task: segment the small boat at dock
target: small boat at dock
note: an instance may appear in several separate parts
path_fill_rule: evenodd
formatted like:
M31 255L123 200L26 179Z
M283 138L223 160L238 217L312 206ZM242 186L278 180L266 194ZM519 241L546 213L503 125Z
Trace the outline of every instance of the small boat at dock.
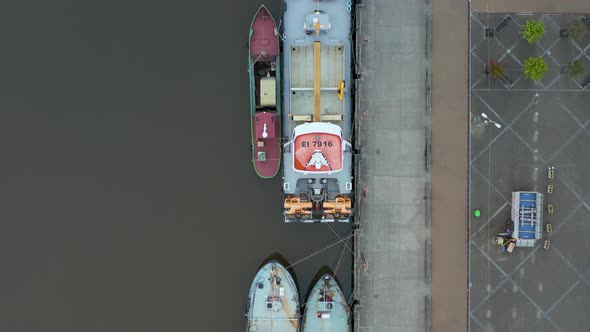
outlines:
M349 317L350 311L349 307L342 291L331 274L324 274L317 282L311 291L305 306L302 325L302 332L321 332L325 331L350 332L350 321Z
M285 267L275 260L272 260L261 268L256 275L250 288L246 312L246 316L248 320L246 332L299 332L300 322L299 297L297 288L293 279Z
M249 42L248 69L250 81L250 102L252 146L252 158L255 170L261 178L273 178L279 171L281 157L280 94L280 79L279 68L280 58L278 33L276 24L272 16L265 6L261 5L251 23L249 34Z

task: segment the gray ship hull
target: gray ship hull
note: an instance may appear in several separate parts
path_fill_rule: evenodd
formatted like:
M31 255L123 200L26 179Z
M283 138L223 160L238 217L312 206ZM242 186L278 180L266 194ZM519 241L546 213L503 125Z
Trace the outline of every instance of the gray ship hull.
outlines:
M297 287L293 279L287 270L277 261L273 260L263 266L256 275L250 288L246 312L246 316L248 320L246 332L299 332L300 321L299 299Z
M325 274L320 278L311 291L306 303L302 326L302 332L318 332L327 331L350 332L350 322L349 318L350 310L343 293L331 274Z
M283 147L283 176L284 211L285 222L347 222L352 220L353 174L353 154L351 142L353 130L353 82L352 71L351 12L346 0L313 1L309 0L286 0L283 21L284 32L283 49L283 135L285 143Z

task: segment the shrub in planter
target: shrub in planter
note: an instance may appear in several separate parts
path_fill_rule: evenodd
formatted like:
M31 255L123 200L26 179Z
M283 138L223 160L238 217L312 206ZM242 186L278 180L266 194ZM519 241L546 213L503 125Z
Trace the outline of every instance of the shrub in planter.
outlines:
M579 20L571 21L568 25L568 38L578 42L582 40L587 32L588 32L588 28L586 27L584 23Z
M545 32L545 27L543 21L539 20L533 20L527 20L525 24L524 24L522 28L521 35L531 44L532 44L540 40L543 36Z
M541 56L535 57L530 57L524 61L523 72L526 78L533 79L531 80L539 81L549 69L548 66Z
M500 78L504 76L505 70L504 66L500 63L496 61L493 60L488 62L487 71L492 78Z
M580 60L573 60L575 61L571 61L568 65L568 70L570 75L573 76L577 76L583 73L584 71L584 65L582 61Z

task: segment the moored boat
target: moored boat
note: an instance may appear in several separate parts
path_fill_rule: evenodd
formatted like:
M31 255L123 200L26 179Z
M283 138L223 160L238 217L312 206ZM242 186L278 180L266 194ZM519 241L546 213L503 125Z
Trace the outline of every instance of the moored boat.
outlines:
M298 291L293 279L285 267L280 264L276 260L272 260L261 268L256 275L250 289L246 312L246 316L248 320L246 332L299 332L300 321L299 300Z
M311 291L305 306L302 325L302 332L325 332L329 331L346 332L350 332L350 321L349 317L350 311L349 307L342 291L331 274L324 274L317 282Z
M274 19L265 6L261 5L251 23L249 34L249 57L250 94L252 149L252 158L255 170L260 177L267 178L275 177L280 167L281 154L280 97L280 75L279 70L280 56L278 31Z
M285 142L283 146L283 204L285 222L350 222L353 217L353 171L352 150L353 118L352 78L351 5L347 0L285 0L286 8L283 18L283 93L284 99L282 125Z

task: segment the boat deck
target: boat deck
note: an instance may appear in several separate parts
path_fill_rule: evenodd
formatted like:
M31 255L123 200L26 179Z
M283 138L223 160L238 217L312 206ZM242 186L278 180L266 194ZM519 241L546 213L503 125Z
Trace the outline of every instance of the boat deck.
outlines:
M280 128L280 116L275 113L269 112L257 112L253 117L252 121L254 126L253 160L256 171L261 177L266 178L274 177L278 173L280 164L281 156L279 132ZM266 137L263 136L266 132Z
M271 261L261 268L256 275L252 284L249 294L249 304L247 312L248 324L248 332L268 332L275 331L298 332L300 324L299 305L299 300L297 288L291 276L284 267L275 261Z
M310 44L302 45L291 45L291 80L290 95L291 113L293 121L312 121L314 112L314 47ZM321 45L320 61L321 65L321 75L320 90L321 94L320 105L322 122L331 122L342 126L343 114L345 113L344 104L344 100L338 98L338 86L339 82L344 80L344 59L345 53L343 44L331 44L327 45Z
M250 54L256 61L261 58L266 59L263 61L273 61L279 55L279 48L278 37L275 33L276 27L275 21L264 5L262 5L259 9L251 24L250 33Z
M350 331L349 315L350 311L345 298L340 288L334 279L330 276L328 280L325 280L326 276L325 274L316 284L311 291L305 308L305 312L303 322L303 332L328 331L333 331L346 332Z
M308 44L302 45L291 45L291 90L303 88L308 88L312 91L314 84L314 65L313 67L314 54L313 45ZM321 84L322 90L329 90L336 91L337 87L338 81L344 79L344 51L343 44L321 45Z
M294 127L302 123L313 121L314 109L314 42L318 40L321 44L320 51L320 113L322 122L329 122L342 126L344 137L348 140L352 132L352 102L351 95L352 91L351 60L352 49L350 37L351 25L349 12L341 9L346 7L346 1L323 1L311 6L297 0L285 0L287 11L284 16L283 25L285 33L285 38L283 44L283 57L284 65L283 80L290 83L283 85L283 93L285 97L283 121L283 136L289 137ZM313 33L307 36L302 26L307 15L312 14L314 9L318 9L324 12L329 18L329 29L317 36ZM342 99L338 99L338 85L340 81L344 81L345 85Z

